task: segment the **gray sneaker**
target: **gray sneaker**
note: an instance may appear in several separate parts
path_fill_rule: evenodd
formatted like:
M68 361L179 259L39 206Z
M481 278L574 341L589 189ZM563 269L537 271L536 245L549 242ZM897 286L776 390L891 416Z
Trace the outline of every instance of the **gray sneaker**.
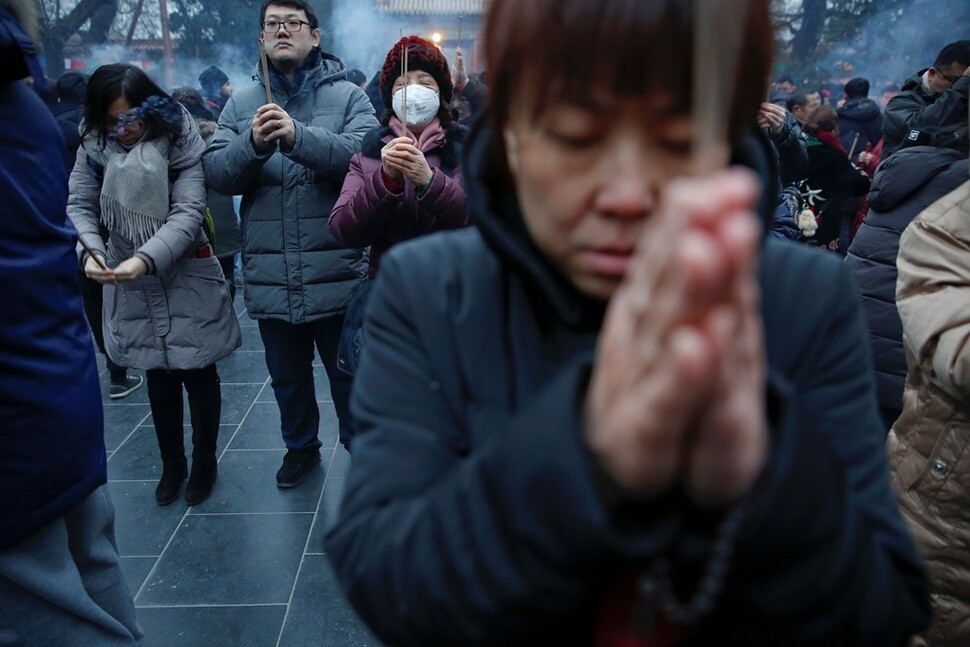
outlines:
M109 395L111 399L122 399L143 385L144 379L141 375L128 376L124 377L124 380L116 382L112 381L110 385Z

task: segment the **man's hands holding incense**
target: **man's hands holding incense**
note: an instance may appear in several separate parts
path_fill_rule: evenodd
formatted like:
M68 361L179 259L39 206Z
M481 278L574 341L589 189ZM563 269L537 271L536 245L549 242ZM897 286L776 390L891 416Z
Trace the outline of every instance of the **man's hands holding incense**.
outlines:
M682 179L671 184L657 209L649 217L628 274L611 300L599 341L598 352L585 404L585 434L588 445L608 476L632 497L658 496L680 483L694 503L705 508L727 505L743 496L753 485L767 457L768 433L765 406L765 361L756 266L760 229L752 212L759 193L754 179L747 171L729 170L704 179Z
M757 117L758 126L769 130L772 135L777 135L781 133L786 122L787 112L785 108L774 104L765 102L761 104Z
M295 124L286 111L275 103L270 103L259 108L256 112L252 122L251 136L255 150L260 153L268 153L272 148L274 143L278 142L282 150L287 151L291 150L295 144Z

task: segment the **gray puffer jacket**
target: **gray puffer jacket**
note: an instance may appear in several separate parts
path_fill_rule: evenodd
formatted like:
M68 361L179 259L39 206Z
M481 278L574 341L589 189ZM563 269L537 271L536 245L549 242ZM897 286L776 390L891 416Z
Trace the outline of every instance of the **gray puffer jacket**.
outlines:
M344 312L356 285L366 276L367 265L363 250L345 248L328 230L328 217L341 189L352 155L359 150L365 133L379 126L372 107L363 90L346 80L346 69L338 59L315 48L297 73L293 84L271 70L271 85L275 103L283 108L295 122L295 146L286 154L277 149L263 156L254 150L250 128L257 109L266 103L261 71L256 72L258 83L235 91L222 113L217 131L202 159L208 186L224 194L242 194L242 248L246 306L251 317L303 323Z
M172 143L169 153L170 209L165 224L138 250L130 240L117 231L110 231L107 247L99 234L101 189L108 155L121 150L117 143L109 142L104 150L93 133L84 138L70 177L67 211L81 239L95 251L105 255L111 268L136 254L148 261L150 272L133 282L104 286L104 335L106 351L113 361L122 366L141 369L194 369L204 367L228 355L241 344L241 335L218 260L214 257L196 258L196 250L208 243L201 226L206 196L201 160L204 144L191 117L185 112L181 133Z

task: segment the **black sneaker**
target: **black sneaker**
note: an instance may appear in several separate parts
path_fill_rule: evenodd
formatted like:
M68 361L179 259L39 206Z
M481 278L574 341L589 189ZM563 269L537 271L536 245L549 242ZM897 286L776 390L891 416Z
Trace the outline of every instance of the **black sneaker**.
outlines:
M312 468L320 462L320 454L318 449L310 450L288 450L283 459L283 463L276 476L277 486L281 488L292 488L302 483Z
M109 394L111 399L118 399L123 398L142 386L144 378L138 374L133 376L127 376L122 380L117 382L113 381L110 384L110 389Z

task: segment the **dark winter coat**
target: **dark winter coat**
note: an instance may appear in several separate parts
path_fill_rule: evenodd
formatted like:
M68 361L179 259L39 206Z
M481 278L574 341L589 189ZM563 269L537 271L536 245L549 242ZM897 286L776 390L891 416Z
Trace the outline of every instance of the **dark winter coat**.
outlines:
M222 194L207 186L206 199L206 205L211 215L215 233L214 250L217 258L223 259L234 255L240 251L241 237L239 224L234 205L234 197ZM202 137L207 146L210 143L217 127L217 122L194 115Z
M923 84L922 77L926 70L922 70L905 82L899 94L891 99L886 108L883 124L884 148L884 159L898 150L910 130L932 126L941 128L965 126L967 122L968 108L968 94L970 94L970 77L962 76L945 91L937 94L928 91Z
M819 218L819 227L813 239L814 243L823 247L830 246L838 241L842 219L851 219L857 211L858 198L868 192L870 185L869 177L854 167L849 161L845 153L809 135L808 140L809 170L807 184L811 189L821 191L820 209L816 214Z
M670 556L675 573L697 572L711 545L711 536L678 494L618 507L606 507L597 468L582 439L582 409L604 306L583 298L539 255L527 234L512 193L497 187L485 166L487 133L480 131L469 144L464 172L477 228L436 234L400 244L386 256L374 288L366 322L368 334L351 402L358 430L340 519L327 535L327 550L349 599L382 640L394 645L558 645L591 644L598 605L607 590L657 557ZM923 568L898 512L890 484L863 325L847 273L834 256L768 238L760 255L760 276L773 420L773 449L728 570L728 587L696 634L696 644L897 645L928 622L928 592ZM759 209L767 223L777 195L776 171L766 141L748 147L745 157L769 185Z
M67 176L63 156L64 141L59 126L35 91L19 79L26 77L22 53L9 30L16 30L27 43L27 35L0 7L0 159L0 294L4 300L0 313L0 550L12 547L84 501L97 488L106 482L106 459L100 387L92 340L83 312L79 289L75 231L66 216Z
M857 98L846 101L844 105L838 109L840 139L846 151L850 153L852 161L857 161L859 153L866 150L867 145L874 147L882 137L882 115L878 104L868 98Z
M446 131L444 144L426 152L426 158L435 175L430 185L421 195L411 181L406 178L403 193L395 194L388 190L382 177L381 149L395 136L390 127L384 126L365 136L361 152L354 155L340 195L330 216L329 228L335 237L348 247L370 247L370 275L376 275L381 258L386 251L399 242L438 230L458 228L467 225L469 220L460 164L460 156L467 130L462 127L453 127Z
M266 103L261 71L257 69L254 85L235 90L222 113L217 131L202 160L208 185L225 195L243 195L241 207L243 274L247 312L254 319L277 319L296 324L309 322L344 312L355 288L367 271L363 249L347 249L328 231L327 220L341 189L351 158L359 149L364 135L379 125L365 93L346 79L346 68L337 58L313 49L292 84L271 69L273 100L287 111L296 125L295 145L288 153L276 148L265 154L257 153L252 144L251 126L256 110Z
M809 166L806 142L798 122L790 113L786 113L786 120L782 129L777 135L769 133L770 138L777 152L779 164L781 181L784 186L796 184L805 178L808 173Z
M953 150L926 146L904 148L879 167L868 198L870 210L849 249L846 262L855 279L861 297L868 330L874 365L879 403L889 423L901 413L907 367L904 350L902 325L896 308L897 260L900 237L912 220L928 207L968 179L966 156Z
M81 140L79 127L83 117L83 105L79 103L68 102L57 104L52 111L61 128L65 142L64 159L68 174L73 168Z

